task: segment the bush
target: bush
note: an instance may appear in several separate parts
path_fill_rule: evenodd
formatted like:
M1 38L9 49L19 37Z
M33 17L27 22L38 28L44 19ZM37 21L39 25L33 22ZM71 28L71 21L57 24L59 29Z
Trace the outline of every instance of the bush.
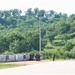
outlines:
M64 50L70 51L73 47L74 46L71 42L67 42L65 45Z
M44 48L49 49L53 49L53 47L51 46L47 46Z
M63 54L63 58L66 59L70 58L68 56L68 51L65 51Z
M43 59L51 59L52 55L52 52L48 50L46 52L46 50L42 52L42 55Z
M55 54L55 58L58 59L64 58L63 57L63 51L55 50L44 50L42 53L43 60L44 59L52 59L52 55Z
M62 42L53 42L53 45L56 46L63 46L64 44L64 42L60 41Z
M74 59L75 57L75 52L71 51L65 51L63 54L63 58L66 59Z

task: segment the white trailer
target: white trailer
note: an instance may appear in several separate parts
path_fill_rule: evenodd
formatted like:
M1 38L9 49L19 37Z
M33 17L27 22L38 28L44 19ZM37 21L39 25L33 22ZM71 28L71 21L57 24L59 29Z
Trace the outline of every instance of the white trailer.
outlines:
M26 54L26 60L28 61L30 58L30 54Z
M0 62L5 62L6 60L6 55L0 55Z
M14 55L7 55L6 57L6 61L16 61L16 56Z
M24 58L22 54L18 54L17 56L16 54L16 61L23 61L24 59Z

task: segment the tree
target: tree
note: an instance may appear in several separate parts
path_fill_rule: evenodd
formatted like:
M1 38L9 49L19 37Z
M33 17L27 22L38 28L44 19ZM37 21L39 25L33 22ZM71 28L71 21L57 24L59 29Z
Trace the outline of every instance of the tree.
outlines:
M19 40L14 40L11 44L10 42L9 48L10 52L17 53L19 52L19 48L20 44L19 46Z
M10 10L13 17L16 17L21 15L22 11L17 9L12 9L14 10Z
M44 17L45 15L45 10L40 10L38 14L39 17Z
M8 37L7 37L3 35L1 35L0 38L0 52L2 53L6 50L8 50L10 42L9 44L9 42Z
M66 23L63 21L62 22L60 21L57 25L56 29L57 27L57 32L59 32L59 34L67 33L70 29L70 25Z
M3 13L3 17L6 21L8 16L9 18L11 16L11 12L10 11L4 10Z
M28 16L32 16L33 15L32 8L29 8L26 12L27 17Z
M67 42L65 45L64 49L68 51L70 51L73 47L74 46L71 42Z
M53 33L51 32L48 37L51 43L51 45L56 35L56 33L54 31Z
M37 17L38 17L39 9L37 8L35 8L33 12L34 12L34 16Z

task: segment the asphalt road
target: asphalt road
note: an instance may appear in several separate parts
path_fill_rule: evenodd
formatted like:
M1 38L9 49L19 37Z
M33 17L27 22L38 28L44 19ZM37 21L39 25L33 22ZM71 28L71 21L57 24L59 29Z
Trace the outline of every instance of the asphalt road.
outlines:
M20 67L7 69L1 70L0 71L0 75L75 75L75 62L45 62L47 63L43 63L32 65Z

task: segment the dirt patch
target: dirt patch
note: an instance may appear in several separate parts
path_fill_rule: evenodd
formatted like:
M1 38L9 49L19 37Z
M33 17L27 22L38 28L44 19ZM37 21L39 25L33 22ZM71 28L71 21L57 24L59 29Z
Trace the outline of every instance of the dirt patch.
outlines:
M29 65L42 63L46 62L50 62L52 60L42 60L40 61L23 61L11 62L5 62L5 64L24 64Z
M5 64L24 64L29 65L42 63L49 62L54 62L51 60L42 60L40 61L23 61L11 62L5 62ZM57 61L62 62L75 62L75 60L55 60L55 62L59 62Z

